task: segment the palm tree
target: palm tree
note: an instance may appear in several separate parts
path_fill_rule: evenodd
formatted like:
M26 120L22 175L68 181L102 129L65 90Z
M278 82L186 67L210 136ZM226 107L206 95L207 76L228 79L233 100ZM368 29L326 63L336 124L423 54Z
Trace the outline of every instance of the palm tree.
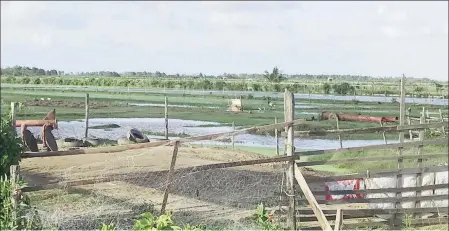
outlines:
M280 71L278 67L274 67L271 73L270 73L267 71L266 70L263 76L263 77L270 82L274 83L278 83L285 79L284 75L280 73Z

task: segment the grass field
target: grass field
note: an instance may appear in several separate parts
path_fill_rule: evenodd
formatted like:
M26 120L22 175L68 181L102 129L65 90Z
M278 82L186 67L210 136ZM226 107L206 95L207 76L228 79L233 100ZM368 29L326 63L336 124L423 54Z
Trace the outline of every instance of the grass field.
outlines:
M227 112L226 109L230 98L220 96L168 95L169 109L169 119L176 119L195 120L216 122L228 125L234 122L236 126L246 127L256 125L264 125L274 123L275 116L279 121L283 121L283 103L281 98L274 101L274 108L269 107L266 99L259 98L243 99L244 112L238 113ZM84 101L85 93L79 92L47 91L16 91L3 89L1 93L2 107L1 113L7 113L10 102L22 102L24 106L18 115L18 119L41 119L49 110L56 109L57 120L79 120L85 117ZM90 94L90 118L164 118L164 96L159 94L128 93L118 94L99 92ZM296 100L296 105L302 107L295 110L295 118L310 119L313 115L316 119L319 113L326 111L338 113L366 114L377 116L383 116L388 115L399 116L399 103L387 103L340 101L338 103L332 100ZM297 130L330 129L336 129L336 122L332 120L310 121L295 128ZM340 121L340 129L380 126L378 124L358 122ZM382 134L345 135L342 139L382 139ZM417 117L422 109L422 105L410 105L412 115ZM444 106L426 105L426 109L435 111L439 109L448 110ZM136 106L127 103L138 103L159 104L151 106ZM397 134L387 134L387 139L397 139ZM323 138L337 139L336 135L329 135ZM51 100L40 101L39 98L51 98ZM263 108L267 110L258 110Z

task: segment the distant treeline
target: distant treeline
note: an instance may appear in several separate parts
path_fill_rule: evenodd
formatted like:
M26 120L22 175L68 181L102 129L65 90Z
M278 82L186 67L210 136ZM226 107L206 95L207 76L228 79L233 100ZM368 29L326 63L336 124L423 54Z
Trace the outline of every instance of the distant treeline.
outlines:
M245 74L234 74L226 73L219 75L207 75L202 73L189 75L181 74L167 74L159 71L151 72L144 71L138 72L121 72L109 71L87 72L75 72L77 73L69 72L69 73L62 71L53 69L51 70L47 70L35 67L17 66L1 68L1 75L8 76L17 76L15 77L24 76L30 77L37 76L64 76L94 77L132 77L136 78L143 77L150 77L155 78L159 77L164 78L204 78L227 79L261 79L265 78L265 73ZM399 81L398 77L377 77L353 75L322 75L300 74L283 74L285 80L292 79L302 79L311 81L316 80L320 81L325 80L352 81L388 81L386 82L395 81ZM435 82L427 78L420 78L420 82ZM407 78L412 78L408 76Z

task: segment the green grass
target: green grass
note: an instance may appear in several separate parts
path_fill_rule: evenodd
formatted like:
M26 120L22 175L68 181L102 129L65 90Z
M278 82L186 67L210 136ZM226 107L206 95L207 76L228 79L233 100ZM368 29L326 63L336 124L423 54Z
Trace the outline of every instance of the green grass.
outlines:
M310 161L321 161L334 160L349 159L373 157L393 156L398 155L398 149L383 149L381 150L373 150L350 152L340 153L311 156L307 159ZM355 163L346 163L331 165L334 167L339 169L343 169L353 173L369 170L392 169L397 168L397 161L391 160L386 160L384 161L381 160L377 161L362 161ZM448 154L448 144L439 144L437 145L427 145L423 147L423 154ZM435 165L443 163L447 163L448 159L448 155L444 157L434 158L424 161L424 165ZM404 160L404 167L409 168L417 167L417 158L412 160ZM403 150L403 155L416 155L418 156L417 152L418 148L407 148Z

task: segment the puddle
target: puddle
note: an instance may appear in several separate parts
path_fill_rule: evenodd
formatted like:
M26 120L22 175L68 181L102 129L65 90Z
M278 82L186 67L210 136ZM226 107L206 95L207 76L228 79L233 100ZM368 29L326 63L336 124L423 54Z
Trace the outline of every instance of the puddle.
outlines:
M92 137L116 140L126 135L127 131L133 128L137 128L143 131L150 131L159 133L163 133L165 129L164 118L108 118L94 119L89 119L89 126L98 126L110 124L116 124L121 127L102 129L89 129L89 136ZM215 122L195 121L191 120L169 119L169 132L176 134L185 133L191 136L199 136L218 133L228 132L232 131L232 127L228 126L219 126L220 124ZM72 137L81 139L84 135L85 126L84 121L59 121L59 129L52 131L57 139L61 138ZM236 145L259 147L270 147L274 148L276 144L275 138L271 136L248 134L243 134L235 136ZM295 139L295 146L300 149L334 149L339 148L339 143L338 139L333 140L327 139ZM383 144L384 140L353 140L343 141L343 147L354 147L378 144ZM229 142L209 141L200 141L191 143L200 144L229 145ZM38 138L41 130L39 127L30 127L29 130ZM283 139L279 139L279 146L283 146ZM159 136L149 136L149 138L163 138ZM214 127L207 127L203 125L214 125ZM394 143L398 141L387 141L390 143ZM169 137L173 139L177 137ZM19 133L19 128L16 129Z

